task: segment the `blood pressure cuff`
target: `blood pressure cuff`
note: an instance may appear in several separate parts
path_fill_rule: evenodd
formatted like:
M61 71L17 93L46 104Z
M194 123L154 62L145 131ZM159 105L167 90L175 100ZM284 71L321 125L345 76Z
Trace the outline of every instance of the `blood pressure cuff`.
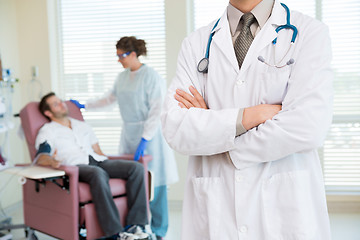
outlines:
M51 147L47 142L46 140L45 142L41 143L37 152L36 151L36 156L37 156L42 153L49 154L51 153Z

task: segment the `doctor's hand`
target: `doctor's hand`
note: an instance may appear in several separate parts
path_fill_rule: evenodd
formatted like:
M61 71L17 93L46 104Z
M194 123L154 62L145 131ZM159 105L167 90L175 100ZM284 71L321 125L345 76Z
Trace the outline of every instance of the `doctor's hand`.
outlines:
M85 110L85 104L81 104L79 101L72 99L69 100L76 105L79 109L84 108Z
M242 123L245 129L248 130L253 128L263 123L267 120L271 119L282 109L282 105L261 104L252 107L246 108L244 109Z
M137 161L144 155L144 152L147 146L148 142L148 140L147 140L143 138L142 138L140 142L134 155L134 160Z
M192 86L190 86L189 89L191 93L191 94L188 93L180 89L178 89L176 90L176 94L174 95L175 99L179 102L179 106L182 108L186 108L188 109L192 107L199 108L208 109L207 105L206 105L205 101L198 91Z

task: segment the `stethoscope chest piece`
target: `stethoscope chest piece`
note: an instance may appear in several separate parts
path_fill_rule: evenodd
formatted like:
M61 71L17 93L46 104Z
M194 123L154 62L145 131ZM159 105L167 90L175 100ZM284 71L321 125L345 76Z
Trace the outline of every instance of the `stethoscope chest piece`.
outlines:
M203 58L202 58L198 64L197 69L199 72L203 73L207 73L208 71L209 59L205 57Z

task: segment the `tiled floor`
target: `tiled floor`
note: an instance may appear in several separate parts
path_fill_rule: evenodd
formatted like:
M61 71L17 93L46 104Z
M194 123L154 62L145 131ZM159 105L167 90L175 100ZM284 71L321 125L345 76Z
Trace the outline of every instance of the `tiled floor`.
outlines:
M349 214L342 214L338 213L336 214L330 214L330 219L332 235L332 240L360 240L360 213ZM170 225L168 234L164 240L180 240L181 218L181 213L179 209L178 204L173 206L170 203ZM13 211L8 213L12 218L14 224L23 223L22 210L20 203L18 208L17 206ZM17 230L12 230L11 233L13 236L13 240L25 240L24 229L19 229ZM36 231L36 235L39 240L56 240L56 239Z

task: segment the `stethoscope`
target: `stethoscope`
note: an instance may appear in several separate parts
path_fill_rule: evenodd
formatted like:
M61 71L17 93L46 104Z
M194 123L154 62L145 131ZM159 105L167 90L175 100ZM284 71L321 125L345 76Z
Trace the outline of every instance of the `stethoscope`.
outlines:
M285 8L286 12L287 15L286 20L287 21L285 25L281 25L279 26L275 29L276 33L284 29L289 29L293 31L292 39L291 40L290 45L284 56L281 60L274 64L274 65L267 62L262 56L258 56L258 60L263 63L269 66L278 68L282 68L289 65L293 64L295 62L293 58L289 59L284 65L279 66L279 63L281 63L292 47L294 43L297 36L298 31L296 27L290 23L290 11L288 7L283 3L280 4ZM210 47L215 31L213 33L213 31L216 27L217 26L220 19L218 19L211 31L211 33L208 40L207 47L205 55L205 57L201 59L199 63L198 62L197 70L202 73L207 73L208 71L209 59ZM277 36L272 42L274 48L277 42ZM274 55L274 63L275 61L275 53Z

